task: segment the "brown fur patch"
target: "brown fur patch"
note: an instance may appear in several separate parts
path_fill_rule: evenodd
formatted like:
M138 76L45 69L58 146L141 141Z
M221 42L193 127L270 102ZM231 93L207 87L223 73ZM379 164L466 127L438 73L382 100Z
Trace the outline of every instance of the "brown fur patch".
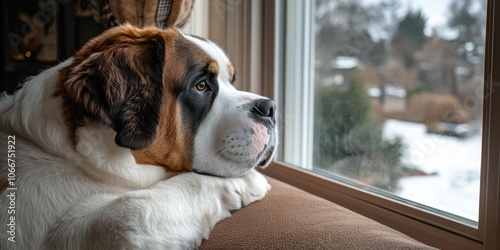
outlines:
M215 60L211 60L208 66L208 71L213 74L217 76L219 73L219 68L218 64Z
M86 117L99 120L118 132L117 143L127 147L136 148L143 147L148 144L154 136L159 118L159 107L161 103L163 61L165 56L166 36L180 36L176 31L162 32L157 29L138 29L128 25L124 25L109 30L86 44L73 58L72 64L61 70L54 95L63 97L64 103L64 117L69 129L69 135L75 145L77 141L75 132L77 128L86 125Z
M172 171L190 171L192 162L191 143L190 143L193 137L190 133L182 128L180 109L174 100L170 99L166 105L171 109L164 108L157 137L149 147L138 150L133 150L132 153L138 164L147 164L166 167L165 168Z
M218 64L202 50L187 40L185 39L180 39L175 43L175 48L167 56L165 62L165 72L170 72L164 75L164 84L165 88L171 90L165 92L160 124L157 139L148 147L143 149L131 151L138 163L162 166L172 171L190 171L192 163L192 151L194 136L188 128L190 125L182 123L182 111L176 97L173 94L175 89L184 82L183 78L187 73L189 63L193 63L197 64L199 68L205 68L214 74L218 74Z
M235 80L235 70L234 66L230 63L228 63L228 69L230 76L230 80L231 84L233 84Z

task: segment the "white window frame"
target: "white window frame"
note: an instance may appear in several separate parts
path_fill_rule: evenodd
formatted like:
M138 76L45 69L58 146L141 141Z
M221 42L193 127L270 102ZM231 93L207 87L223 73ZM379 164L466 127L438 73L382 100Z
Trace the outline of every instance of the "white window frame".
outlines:
M495 5L493 0L488 0L487 7L485 69L485 79L482 158L479 220L477 228L441 216L437 213L425 212L413 206L387 198L347 184L342 181L330 179L276 160L264 173L270 176L293 185L338 204L391 227L427 244L446 249L500 249L500 116L495 114L500 114L500 70L492 70L500 67L500 43L494 44L494 41L500 41L500 4ZM208 37L220 45L229 55L237 69L237 87L272 97L281 104L285 95L278 84L295 79L286 75L283 41L288 38L283 28L286 21L284 12L288 3L284 0L211 0L208 8L209 28ZM303 137L295 138L285 131L280 133L282 139L292 137L303 150L311 150L310 142ZM286 121L281 120L281 129L287 128ZM308 79L308 75L298 75L297 79ZM301 51L297 56L306 56L308 51ZM297 165L307 166L310 159ZM299 127L312 126L305 121ZM304 65L304 72L312 69ZM297 148L289 148L292 152L296 152ZM280 106L278 108L286 111L286 107ZM301 100L306 103L311 100Z
M310 84L314 81L314 62L310 59L314 58L314 42L312 8L313 10L315 1L291 0L285 6L281 6L280 9L286 9L286 13L294 13L285 17L286 21L285 36L287 43L285 49L284 80L276 82L286 82L288 88L284 90L283 102L281 106L284 111L284 120L281 124L283 131L282 141L288 142L283 145L283 157L280 158L285 162L308 169L312 169L313 163L312 158L314 101L314 84Z

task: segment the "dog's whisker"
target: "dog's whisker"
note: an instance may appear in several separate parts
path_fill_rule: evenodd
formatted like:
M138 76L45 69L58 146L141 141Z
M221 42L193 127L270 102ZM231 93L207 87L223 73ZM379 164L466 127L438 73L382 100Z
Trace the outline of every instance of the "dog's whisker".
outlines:
M223 153L229 149L228 147L222 147L214 151L209 155L212 156L216 156L214 155L219 156L223 154L221 153ZM217 152L220 151L219 153Z

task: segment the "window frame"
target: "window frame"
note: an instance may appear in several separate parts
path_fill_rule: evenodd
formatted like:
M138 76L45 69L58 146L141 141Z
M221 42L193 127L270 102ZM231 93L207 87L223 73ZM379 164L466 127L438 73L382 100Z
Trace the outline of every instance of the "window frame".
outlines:
M329 200L404 233L420 241L439 248L474 249L500 249L500 181L500 128L500 116L493 115L500 112L500 72L492 69L500 67L500 43L495 47L494 41L500 41L500 5L495 5L493 0L487 0L487 12L485 46L485 78L483 130L483 151L482 160L479 216L478 227L476 228L442 217L438 214L428 213L416 208L346 184L342 181L327 178L311 172L275 160L272 165L262 172L267 175ZM286 6L286 0L212 0L207 10L214 15L209 15L209 28L208 37L224 48L235 65L238 73L237 87L273 98L280 104L284 96L279 84L285 80L284 56L286 51L282 44L286 38L284 10ZM282 111L286 107L278 106ZM280 136L284 135L281 129Z

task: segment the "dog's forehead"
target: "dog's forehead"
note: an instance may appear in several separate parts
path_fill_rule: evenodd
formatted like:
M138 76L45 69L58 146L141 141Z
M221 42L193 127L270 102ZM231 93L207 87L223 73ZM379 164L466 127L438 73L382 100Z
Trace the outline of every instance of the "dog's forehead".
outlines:
M192 42L196 45L206 53L218 64L219 72L219 78L226 80L223 82L229 82L234 76L235 71L234 67L230 62L228 58L222 49L215 44L207 40L188 35L184 35L185 38Z

